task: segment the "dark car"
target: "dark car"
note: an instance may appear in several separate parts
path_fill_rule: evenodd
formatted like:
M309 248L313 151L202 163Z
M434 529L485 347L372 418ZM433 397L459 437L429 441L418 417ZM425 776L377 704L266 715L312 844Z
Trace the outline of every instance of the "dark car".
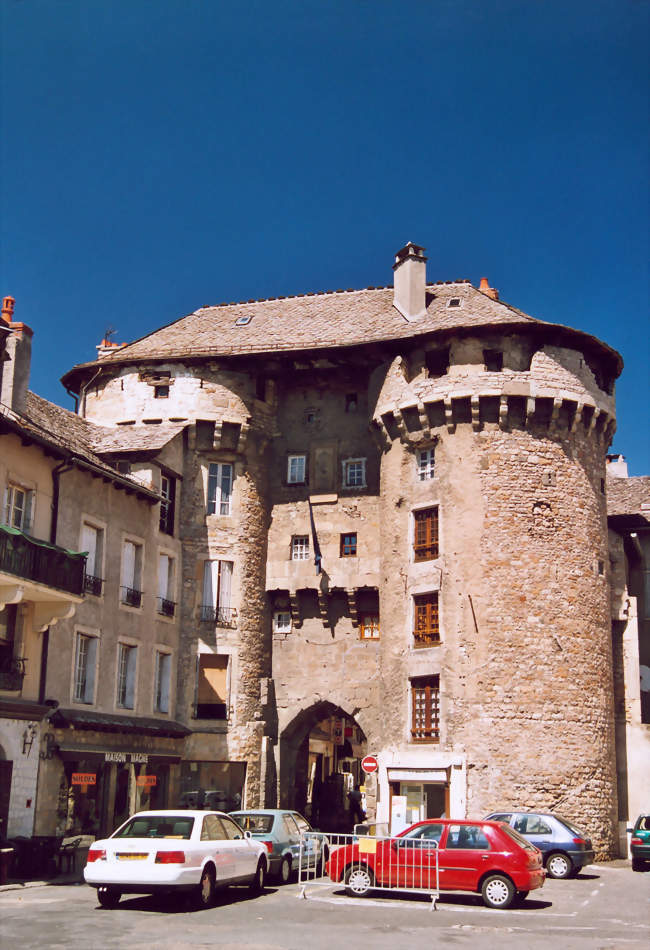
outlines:
M575 876L581 869L594 862L594 853L591 840L575 827L571 821L558 815L549 813L518 812L505 811L491 813L486 820L507 822L511 827L525 837L542 852L545 866L549 876L556 879L562 879Z
M638 871L642 870L646 862L650 862L650 814L643 814L638 817L633 829L628 827L627 831L632 835L630 844L633 870Z

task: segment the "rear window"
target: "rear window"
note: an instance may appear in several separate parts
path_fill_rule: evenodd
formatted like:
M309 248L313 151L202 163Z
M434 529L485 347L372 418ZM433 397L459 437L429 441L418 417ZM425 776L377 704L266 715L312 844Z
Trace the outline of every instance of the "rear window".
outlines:
M581 837L583 836L582 832L576 828L574 824L570 820L558 815L553 816L570 830L573 836Z
M537 849L527 839L509 826L501 825L499 829L511 838L522 848L526 850L534 851Z
M172 816L152 816L134 817L121 828L116 831L112 837L119 838L129 838L182 839L190 839L194 823L194 817Z
M235 820L245 831L249 831L253 834L259 833L266 834L270 833L273 825L274 816L270 815L249 813L251 814L232 813L232 816Z

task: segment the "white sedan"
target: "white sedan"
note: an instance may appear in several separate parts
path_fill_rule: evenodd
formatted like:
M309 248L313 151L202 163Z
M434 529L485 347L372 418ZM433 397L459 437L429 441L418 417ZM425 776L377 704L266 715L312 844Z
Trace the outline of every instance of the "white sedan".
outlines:
M262 891L268 868L267 847L255 840L227 815L219 812L194 811L179 809L141 812L132 816L107 839L95 841L89 850L84 875L85 882L97 889L99 903L104 907L115 907L123 893L147 894L188 891L194 893L199 906L206 907L212 903L216 888L233 884L247 884L256 893Z

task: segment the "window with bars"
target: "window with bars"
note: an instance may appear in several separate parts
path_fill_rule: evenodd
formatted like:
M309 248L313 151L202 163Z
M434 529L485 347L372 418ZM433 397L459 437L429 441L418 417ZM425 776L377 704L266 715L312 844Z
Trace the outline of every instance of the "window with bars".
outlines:
M380 638L380 634L379 613L361 613L359 623L360 631L360 639L377 640Z
M83 634L77 632L75 648L74 688L73 695L74 701L79 703L92 704L94 700L95 670L96 662L97 638Z
M303 535L298 536L292 536L291 543L291 560L309 560L309 536Z
M435 454L434 447L417 451L417 472L418 480L423 481L434 478L434 470Z
M5 500L4 523L12 527L26 532L30 530L32 523L34 492L13 484L8 484L5 491Z
M208 479L207 514L231 515L232 505L233 466L228 463L212 463L209 466Z
M357 533L345 533L340 535L340 557L352 557L357 555Z
M287 459L287 484L306 484L306 455L301 454L299 455L289 455Z
M415 646L427 646L440 641L438 591L414 596L414 638Z
M135 701L135 679L137 656L137 647L121 643L118 646L117 696L117 705L123 708L133 709Z
M343 461L343 488L359 488L366 487L366 458L358 458L356 459L348 459Z
M414 511L414 560L418 562L437 558L439 554L439 531L438 506Z
M156 651L155 658L154 706L155 712L168 713L170 706L170 684L171 662L171 654L160 651Z
M411 739L415 742L439 742L440 717L439 712L440 675L425 676L410 679L411 699Z
M175 504L175 479L163 475L161 478L161 492L160 515L159 527L160 531L170 535L174 534Z

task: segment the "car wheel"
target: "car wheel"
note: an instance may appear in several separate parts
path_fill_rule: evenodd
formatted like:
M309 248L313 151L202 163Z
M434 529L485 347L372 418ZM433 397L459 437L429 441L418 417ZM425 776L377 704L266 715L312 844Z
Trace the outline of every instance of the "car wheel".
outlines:
M214 870L209 865L202 870L200 882L196 891L196 903L199 908L207 908L211 906L214 901L216 887Z
M265 880L265 867L263 861L259 860L254 877L249 885L251 892L258 894L264 890Z
M292 870L292 864L290 856L285 856L282 860L278 874L279 879L282 884L286 884L290 881Z
M511 904L515 895L515 889L511 880L503 875L497 874L491 874L483 881L481 892L484 903L487 907L499 909L505 909Z
M573 871L573 865L571 859L564 852L554 852L549 857L546 865L548 874L551 878L558 879L564 879L570 876Z
M115 908L119 903L121 896L121 892L113 887L104 886L97 889L97 896L100 906L110 909Z
M645 866L645 860L637 857L632 857L632 870L636 872L643 871Z
M374 887L375 881L374 875L371 869L364 864L356 864L347 868L344 877L345 886L346 893L350 896L360 897L365 895Z

